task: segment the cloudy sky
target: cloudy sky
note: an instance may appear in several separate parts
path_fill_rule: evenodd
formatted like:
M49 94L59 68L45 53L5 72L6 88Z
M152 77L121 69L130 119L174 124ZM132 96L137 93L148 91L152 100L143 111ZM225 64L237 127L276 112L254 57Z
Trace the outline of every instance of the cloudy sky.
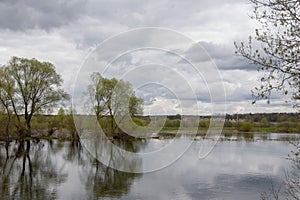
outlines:
M251 105L251 90L259 84L258 79L260 75L254 66L234 55L234 47L233 42L247 40L248 35L252 34L256 23L249 18L252 8L246 0L188 0L184 1L166 0L158 1L116 0L109 1L93 0L56 0L52 1L24 0L0 0L0 63L4 64L13 56L27 57L52 62L64 79L64 89L72 95L74 87L80 87L79 91L83 91L85 87L84 82L75 82L77 74L84 74L87 60L91 60L91 55L95 55L95 50L104 59L114 54L118 59L114 61L104 76L123 78L129 81L134 85L137 94L145 100L145 114L159 113L172 114L180 113L191 114L209 114L223 106L219 101L218 97L221 81L226 93L227 113L270 112L287 112L294 111L290 104L286 104L283 95L277 94L272 96L271 104L267 105L263 100L255 105ZM184 46L169 45L173 43L178 44L176 37L166 37L148 34L150 32L132 34L121 44L117 42L107 43L112 48L106 48L108 56L104 54L98 46L116 34L143 27L158 27L174 31L194 41L195 45ZM135 51L119 56L120 50L130 50L130 48L120 48L114 44L129 47L139 47L139 44L154 46L158 45L169 43L168 48L171 52L161 51L157 49L144 49L140 51ZM200 68L205 64L206 68L197 77L191 66L177 55L172 53L172 50L192 62L198 64ZM218 72L217 78L211 77L209 67L212 63L216 65ZM102 60L95 59L96 65L101 65ZM202 51L197 50L196 46L201 46Z

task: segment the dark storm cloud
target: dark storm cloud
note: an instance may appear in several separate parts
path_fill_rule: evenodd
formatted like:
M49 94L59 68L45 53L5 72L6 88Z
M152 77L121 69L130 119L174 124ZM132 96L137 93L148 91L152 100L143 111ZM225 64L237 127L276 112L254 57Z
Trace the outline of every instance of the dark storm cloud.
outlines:
M23 30L37 28L45 29L47 30L54 27L58 27L62 25L67 24L73 21L78 19L84 10L85 6L86 0L73 0L51 1L27 0L4 0L0 2L0 29Z

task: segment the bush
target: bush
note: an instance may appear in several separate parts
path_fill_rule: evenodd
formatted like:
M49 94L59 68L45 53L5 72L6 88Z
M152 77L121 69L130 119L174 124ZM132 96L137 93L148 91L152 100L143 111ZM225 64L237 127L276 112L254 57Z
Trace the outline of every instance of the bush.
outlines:
M173 120L167 119L164 125L164 127L180 127L180 120L177 119Z
M247 132L251 131L252 127L252 124L249 122L240 122L238 126L238 130L243 132Z
M134 123L138 126L146 126L150 123L148 121L138 118L134 117L132 119Z
M208 128L210 123L210 121L208 120L200 120L199 123L199 127L206 128Z
M267 118L265 117L264 116L261 120L261 127L269 127L270 125Z
M234 127L235 126L235 122L226 120L224 124L224 127Z
M288 133L289 131L290 126L289 122L281 122L283 123L279 123L277 127L278 127L277 130L279 132L281 132Z
M283 122L278 124L277 126L277 130L278 132L293 133L300 133L300 123L294 122L288 121L290 122Z

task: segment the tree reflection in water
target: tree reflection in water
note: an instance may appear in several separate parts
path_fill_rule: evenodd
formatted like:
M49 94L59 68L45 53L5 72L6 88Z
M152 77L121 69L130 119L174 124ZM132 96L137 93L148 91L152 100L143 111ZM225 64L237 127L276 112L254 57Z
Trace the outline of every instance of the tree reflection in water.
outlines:
M0 192L3 199L56 199L56 191L57 185L65 181L67 176L63 169L58 169L54 161L53 157L56 153L51 150L46 142L36 142L29 141L22 141L4 145L5 148L0 147L0 165L2 170L0 175L1 177L1 185Z
M142 174L122 172L111 168L99 162L97 159L90 157L90 163L89 168L84 167L82 171L83 174L82 179L85 183L85 187L89 196L88 199L99 199L99 197L120 197L129 192L131 186L135 179L142 176ZM116 160L115 154L120 152L113 152L112 147L107 148L105 149L99 147L102 153L110 154L110 159L109 161L111 166L120 165L125 166L125 168L136 168L141 167L141 160L137 158L133 160L130 160L123 158L120 159L120 154ZM119 147L128 151L135 152L139 152L142 147L143 149L146 145L146 140L122 141L114 141ZM95 149L96 152L99 152L99 149ZM111 163L115 161L117 163Z
M74 142L48 141L44 140L37 142L27 140L22 142L12 142L9 144L0 143L0 193L2 199L55 199L59 198L58 190L59 186L64 187L63 183L68 179L68 172L69 168L65 167L67 163L78 167L80 176L80 182L71 183L76 187L76 184L84 185L86 192L86 199L98 199L102 197L120 197L129 192L131 186L134 180L142 175L141 174L127 173L118 171L104 165L96 159L78 142ZM136 152L147 145L145 141L124 141L118 142L120 147L130 151ZM131 167L140 167L141 161L136 161L123 159L121 164ZM110 149L105 149L101 148L102 153L111 153ZM114 160L112 157L111 162L120 162L120 160Z
M119 171L111 168L105 165L100 162L87 151L80 143L75 143L71 142L66 145L68 145L67 150L63 156L64 160L71 162L80 166L80 180L84 184L87 196L87 199L98 199L102 197L120 197L123 195L128 193L133 182L136 178L141 177L141 174L129 173ZM145 140L131 140L126 141L115 141L119 147L132 152L138 152L142 148L146 146ZM93 146L96 147L95 151L110 157L110 162L120 162L120 159L115 160L112 151L111 146L107 146L103 145L97 145ZM141 163L140 160L130 160L122 159L122 165L132 168L140 167ZM92 142L95 144L100 144L96 140Z

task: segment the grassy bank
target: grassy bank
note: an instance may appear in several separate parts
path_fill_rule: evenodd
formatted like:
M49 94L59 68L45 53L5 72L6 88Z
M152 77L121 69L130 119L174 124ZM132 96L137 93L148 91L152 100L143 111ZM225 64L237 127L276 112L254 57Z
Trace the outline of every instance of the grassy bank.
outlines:
M255 132L264 133L300 133L300 115L295 113L291 114L265 114L239 115L239 121L235 120L235 116L227 116L222 131L223 134L238 133L251 133ZM174 133L191 133L206 134L207 131L210 125L210 117L184 116L177 115L175 116L143 116L133 118L133 122L138 126L134 127L129 123L124 126L130 132L137 132L137 137L143 137L142 134L150 135L158 131L162 134ZM67 140L78 139L77 130L75 126L73 116L71 112L59 112L59 115L35 115L32 120L31 127L31 138L40 139L56 139ZM20 135L17 128L18 123L14 117L11 117L9 124L7 122L7 115L0 115L0 140L15 139L20 139ZM117 137L122 138L121 136L125 135L119 127L114 122L114 131L111 131L111 118L104 117L99 120L100 126L107 134L108 138L113 138ZM90 127L89 123L85 121L84 125Z
M228 127L225 125L222 130L222 133L243 133L247 132L268 133L299 133L300 135L300 123L296 123L290 122L292 123L274 124L266 126L262 126L259 124L255 124L248 122L240 122L238 125L234 126ZM203 134L207 132L208 128L208 127L178 127L163 127L160 133L166 133L187 132L192 132L203 133Z

